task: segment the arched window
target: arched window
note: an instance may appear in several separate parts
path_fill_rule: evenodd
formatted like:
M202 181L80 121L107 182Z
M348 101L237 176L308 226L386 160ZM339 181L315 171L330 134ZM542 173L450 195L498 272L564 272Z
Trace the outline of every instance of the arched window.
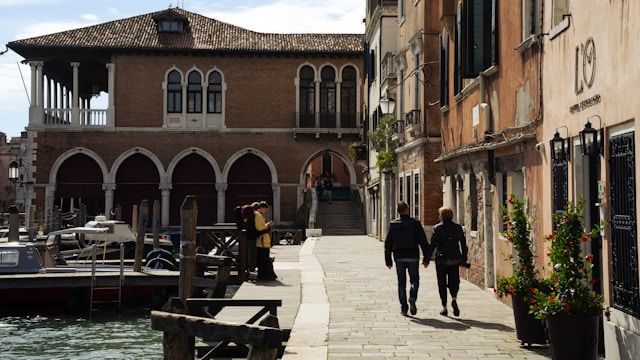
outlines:
M300 113L299 122L299 127L315 127L315 74L313 68L310 66L304 66L300 69L299 80L299 94L300 98L299 113Z
M168 73L167 80L167 113L182 113L182 83L181 75L176 69Z
M222 79L221 75L218 71L214 71L209 74L208 79L208 89L207 93L208 113L222 113Z
M341 127L346 128L355 128L357 116L356 112L357 108L356 105L357 98L356 87L356 71L354 67L350 66L346 66L342 71L341 93Z
M189 73L188 77L187 98L187 113L202 113L202 84L201 75L198 71L194 70Z
M336 97L335 70L330 66L324 66L321 71L320 98L321 127L325 128L329 127L331 128L335 127Z

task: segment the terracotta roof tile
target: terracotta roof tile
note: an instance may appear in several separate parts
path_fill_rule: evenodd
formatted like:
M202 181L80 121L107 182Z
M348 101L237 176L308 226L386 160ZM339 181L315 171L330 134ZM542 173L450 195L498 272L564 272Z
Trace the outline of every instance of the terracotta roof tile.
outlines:
M183 50L210 51L286 53L305 52L362 53L362 34L289 34L259 33L226 23L178 8L141 15L82 28L10 42L8 46L19 53L21 48L55 47L66 48L95 48L107 50L112 49ZM185 16L188 22L183 33L159 33L154 18L176 19Z

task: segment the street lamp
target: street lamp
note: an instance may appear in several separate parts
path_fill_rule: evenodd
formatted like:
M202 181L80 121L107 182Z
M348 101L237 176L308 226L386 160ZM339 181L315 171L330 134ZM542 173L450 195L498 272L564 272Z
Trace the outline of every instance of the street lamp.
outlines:
M383 114L393 114L395 109L395 103L396 103L394 99L389 97L385 95L385 97L379 100L380 108Z
M584 129L580 131L580 141L582 153L584 155L592 155L590 156L602 155L604 147L602 143L603 142L602 129L599 131L593 128L591 123L588 117ZM597 117L600 121L600 118L597 114L591 117ZM600 137L597 135L600 131Z
M560 133L556 130L554 137L550 140L551 154L552 159L556 161L568 160L570 156L569 149L566 145L566 140L560 137Z
M9 179L12 183L16 183L19 178L19 166L18 162L14 161L12 161L9 166Z

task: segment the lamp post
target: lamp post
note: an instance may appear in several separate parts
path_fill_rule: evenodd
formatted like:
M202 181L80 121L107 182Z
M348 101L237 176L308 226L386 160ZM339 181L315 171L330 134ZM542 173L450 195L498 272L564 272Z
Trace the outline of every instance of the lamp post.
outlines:
M384 96L386 97L380 99L379 101L381 112L384 114L393 114L395 109L395 103L396 103L394 99L387 96Z
M8 177L11 183L16 183L19 178L19 165L16 161L12 161L9 166L9 175Z
M557 161L568 160L570 155L569 149L566 143L566 139L561 138L559 133L556 129L554 136L550 141L551 153L552 160Z

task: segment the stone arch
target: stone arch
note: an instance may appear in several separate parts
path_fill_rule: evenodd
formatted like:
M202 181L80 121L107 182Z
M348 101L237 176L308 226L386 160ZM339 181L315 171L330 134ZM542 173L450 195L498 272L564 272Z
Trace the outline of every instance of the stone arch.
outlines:
M255 155L261 158L266 164L271 172L271 180L272 184L278 184L278 178L277 171L275 165L271 159L266 154L261 151L254 148L246 148L239 151L230 157L227 161L223 170L221 180L227 181L229 172L234 162L246 154L250 154Z
M139 153L148 157L156 166L161 182L162 183L166 182L166 173L162 164L158 157L152 152L144 148L139 147L135 147L128 150L122 153L114 162L111 168L109 175L108 182L115 184L116 176L118 169L127 158L132 155Z
M304 162L299 175L300 185L303 189L305 186L305 174L306 170L311 163L317 158L321 156L326 153L328 153L337 157L345 164L346 164L349 174L350 187L354 188L353 187L357 185L357 178L355 169L351 161L348 157L341 153L337 151L330 149L324 149L316 152L310 155Z
M83 154L88 156L93 159L97 163L101 170L103 175L103 183L107 183L109 178L109 172L105 162L103 161L101 157L91 150L83 147L78 147L67 151L58 157L53 164L49 176L49 184L55 184L56 182L57 174L60 168L64 161L75 155L79 154Z
M181 160L188 155L192 154L196 154L201 156L207 160L212 167L214 171L217 180L221 182L222 174L219 166L215 159L207 152L199 148L195 147L191 147L184 150L174 156L167 168L165 182L170 182L174 172L175 168L180 161Z

